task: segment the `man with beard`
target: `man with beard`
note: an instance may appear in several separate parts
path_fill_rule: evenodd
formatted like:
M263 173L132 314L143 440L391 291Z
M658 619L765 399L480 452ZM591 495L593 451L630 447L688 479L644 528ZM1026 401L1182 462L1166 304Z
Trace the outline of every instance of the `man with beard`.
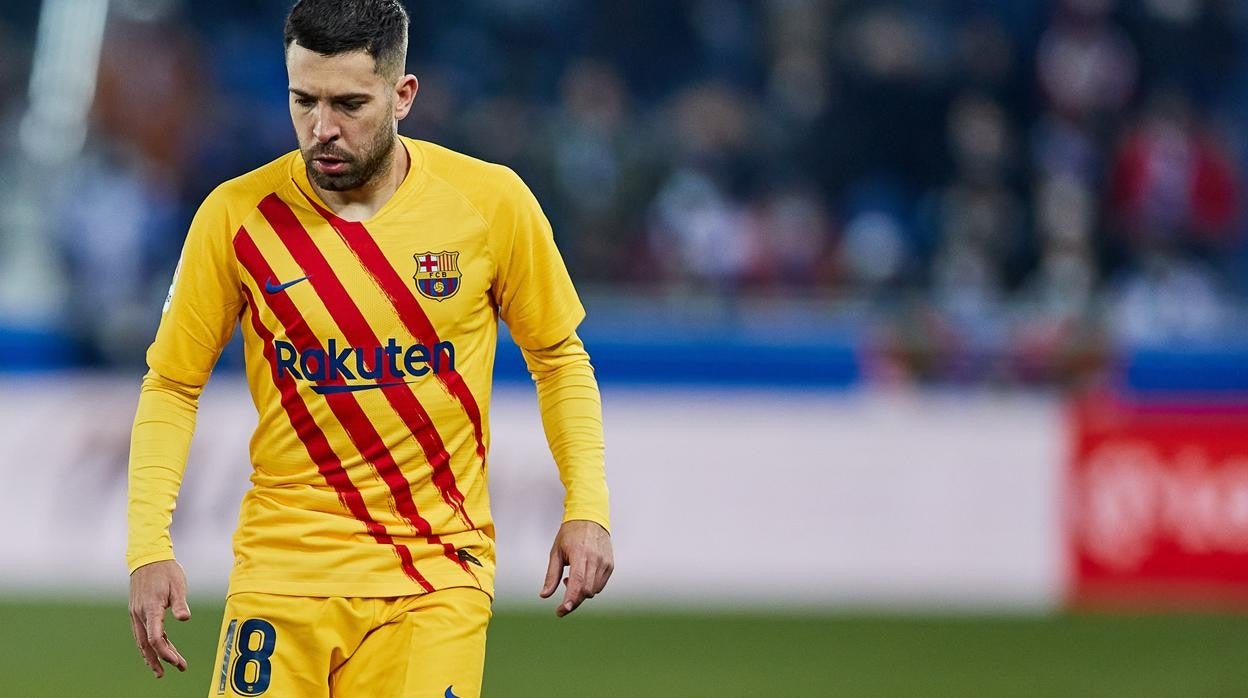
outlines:
M204 201L191 226L148 361L132 437L128 517L132 631L148 666L161 678L164 661L185 671L186 661L164 633L164 610L189 620L185 576L174 558L169 527L191 440L198 397L236 324L242 327L247 377L260 422L250 445L253 486L243 499L234 545L235 558L209 695L338 696L479 696L496 558L487 490L488 412L498 317L506 321L535 378L545 431L567 493L541 596L551 596L567 569L560 617L603 589L612 570L599 394L587 355L575 331L584 313L538 204L514 172L396 133L417 94L418 80L405 72L408 18L398 0L301 0L286 18L285 39L291 113L300 149L220 186Z

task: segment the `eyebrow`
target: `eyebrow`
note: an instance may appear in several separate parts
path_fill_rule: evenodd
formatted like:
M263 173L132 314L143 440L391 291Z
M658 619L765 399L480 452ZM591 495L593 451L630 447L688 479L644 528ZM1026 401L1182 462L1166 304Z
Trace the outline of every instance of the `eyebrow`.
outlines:
M330 99L334 101L355 101L353 100L364 101L371 100L372 95L365 93L350 93L339 95L333 95ZM315 96L295 88L290 88L289 92L300 98L310 99L314 99Z

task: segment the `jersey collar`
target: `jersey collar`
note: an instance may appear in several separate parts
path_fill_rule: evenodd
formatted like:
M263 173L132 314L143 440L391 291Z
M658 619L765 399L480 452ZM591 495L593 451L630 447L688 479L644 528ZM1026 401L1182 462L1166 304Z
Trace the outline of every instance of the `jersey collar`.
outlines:
M399 135L399 144L407 150L409 157L409 168L401 184L391 197L371 218L359 222L365 225L383 218L403 200L411 196L422 188L425 181L424 153L418 141ZM296 150L292 155L290 165L290 181L295 190L291 192L296 204L308 208L314 208L308 201L325 210L332 210L319 196L309 180L305 163L300 153Z

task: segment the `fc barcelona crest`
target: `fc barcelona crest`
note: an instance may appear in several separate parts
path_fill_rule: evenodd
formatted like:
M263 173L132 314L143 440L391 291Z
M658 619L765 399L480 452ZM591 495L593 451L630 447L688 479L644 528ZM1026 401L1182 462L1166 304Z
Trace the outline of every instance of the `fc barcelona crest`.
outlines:
M414 255L417 265L417 271L414 277L418 291L424 296L433 300L442 301L452 296L459 290L461 275L457 263L459 252L447 252L427 252Z

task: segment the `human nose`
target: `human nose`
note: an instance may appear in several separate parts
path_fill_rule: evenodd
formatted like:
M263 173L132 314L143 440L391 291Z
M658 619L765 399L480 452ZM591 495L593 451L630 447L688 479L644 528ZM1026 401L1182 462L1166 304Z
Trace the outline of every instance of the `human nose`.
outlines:
M333 110L324 108L318 106L315 112L313 134L319 143L328 143L338 138L340 134L340 129L333 117Z

